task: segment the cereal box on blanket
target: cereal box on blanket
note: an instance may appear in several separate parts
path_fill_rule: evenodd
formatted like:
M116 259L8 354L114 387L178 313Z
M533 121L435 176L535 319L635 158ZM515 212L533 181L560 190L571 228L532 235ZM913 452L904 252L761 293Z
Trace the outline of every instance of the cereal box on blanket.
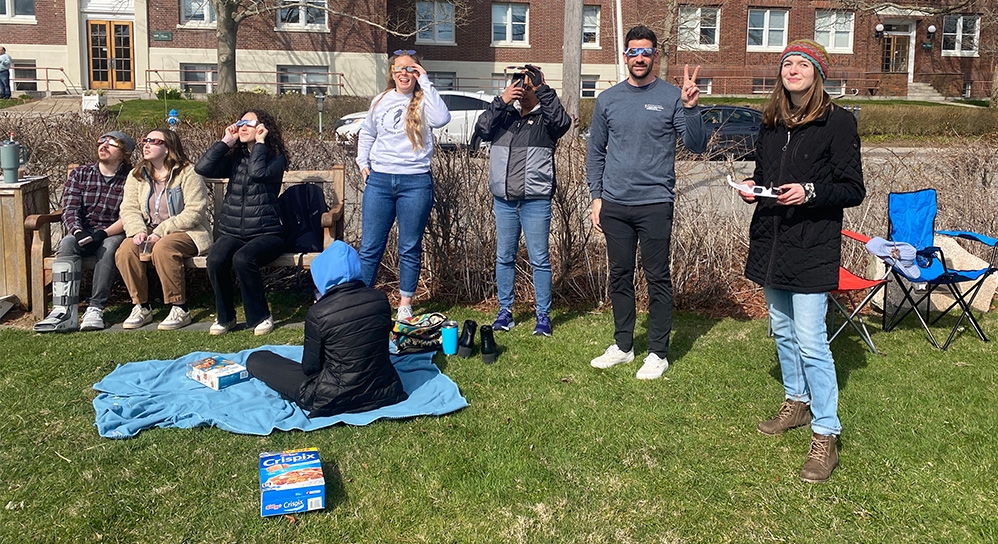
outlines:
M305 449L260 453L261 516L268 516L315 510L324 508L325 483L317 448L305 448Z
M219 356L215 356L188 363L187 368L187 376L217 391L229 386L249 379L249 374L244 366Z

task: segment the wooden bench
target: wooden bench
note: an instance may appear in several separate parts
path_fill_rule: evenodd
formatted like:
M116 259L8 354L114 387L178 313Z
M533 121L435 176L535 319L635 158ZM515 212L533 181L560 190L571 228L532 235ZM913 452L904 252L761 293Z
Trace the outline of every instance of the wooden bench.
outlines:
M55 260L51 240L51 224L61 222L62 209L49 214L35 214L25 218L24 225L31 238L30 256L31 292L30 310L36 319L43 319L47 313L52 281L52 264ZM301 183L315 183L322 186L330 210L321 217L324 230L324 247L328 247L334 240L343 239L344 229L344 205L345 181L343 165L335 165L329 171L289 171L284 174L284 186ZM222 207L227 179L217 179L207 178L207 182L212 198L210 205L213 231L216 227L215 213ZM319 253L285 253L267 266L297 266L300 261L306 269ZM206 268L206 255L185 259L185 266L189 268ZM83 270L93 270L97 260L91 257L83 260Z

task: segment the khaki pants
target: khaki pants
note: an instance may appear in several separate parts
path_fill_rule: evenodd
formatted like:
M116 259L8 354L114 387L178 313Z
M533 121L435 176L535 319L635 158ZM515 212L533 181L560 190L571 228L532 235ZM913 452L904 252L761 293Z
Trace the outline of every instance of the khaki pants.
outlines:
M182 304L186 302L186 291L184 259L198 255L198 249L188 234L183 232L170 233L156 242L153 247L151 264L155 267L161 282L165 304ZM140 260L140 248L129 238L120 245L115 255L115 261L134 305L148 303L148 280L147 263Z

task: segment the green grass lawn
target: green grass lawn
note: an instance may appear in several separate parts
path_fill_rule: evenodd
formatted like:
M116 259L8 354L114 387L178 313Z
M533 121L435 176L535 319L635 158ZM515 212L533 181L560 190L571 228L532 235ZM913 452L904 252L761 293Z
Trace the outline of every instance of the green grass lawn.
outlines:
M496 335L503 350L496 365L437 354L434 360L460 387L471 406L449 416L378 422L366 427L339 426L315 432L278 432L266 437L234 435L214 428L148 430L129 440L101 439L94 428L93 384L117 366L134 360L171 359L196 350L229 352L270 343L300 343L301 329L286 327L260 339L247 330L216 338L195 331L38 335L18 330L0 330L0 527L0 542L485 542L994 542L998 537L996 359L993 347L966 331L946 353L933 349L914 320L895 332L873 334L884 355L871 354L854 334L833 342L840 384L841 462L830 483L814 485L797 479L811 435L803 428L772 439L755 432L755 425L775 412L783 398L772 340L766 337L766 322L677 315L668 373L661 379L645 383L634 378L639 362L598 372L587 363L611 341L612 319L608 312L554 313L555 337L533 337L530 315L510 333ZM288 517L259 517L258 452L313 446L321 451L327 483L327 510ZM491 316L462 308L437 308L460 320L488 321ZM998 335L998 317L986 316L984 330ZM638 334L646 333L646 315L639 315ZM636 346L640 360L648 344L642 337Z
M121 102L108 107L110 113L122 122L149 124L153 126L166 126L166 119L170 109L176 109L181 119L194 123L202 123L208 120L207 102L202 100L144 100L136 99Z

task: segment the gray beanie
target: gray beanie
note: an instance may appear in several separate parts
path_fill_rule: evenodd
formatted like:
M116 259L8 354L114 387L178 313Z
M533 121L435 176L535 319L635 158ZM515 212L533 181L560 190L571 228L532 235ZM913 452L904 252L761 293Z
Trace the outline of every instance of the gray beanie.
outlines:
M111 137L124 145L126 150L129 154L133 152L136 144L132 138L123 132L119 131L110 131L101 135L101 138L106 137Z

